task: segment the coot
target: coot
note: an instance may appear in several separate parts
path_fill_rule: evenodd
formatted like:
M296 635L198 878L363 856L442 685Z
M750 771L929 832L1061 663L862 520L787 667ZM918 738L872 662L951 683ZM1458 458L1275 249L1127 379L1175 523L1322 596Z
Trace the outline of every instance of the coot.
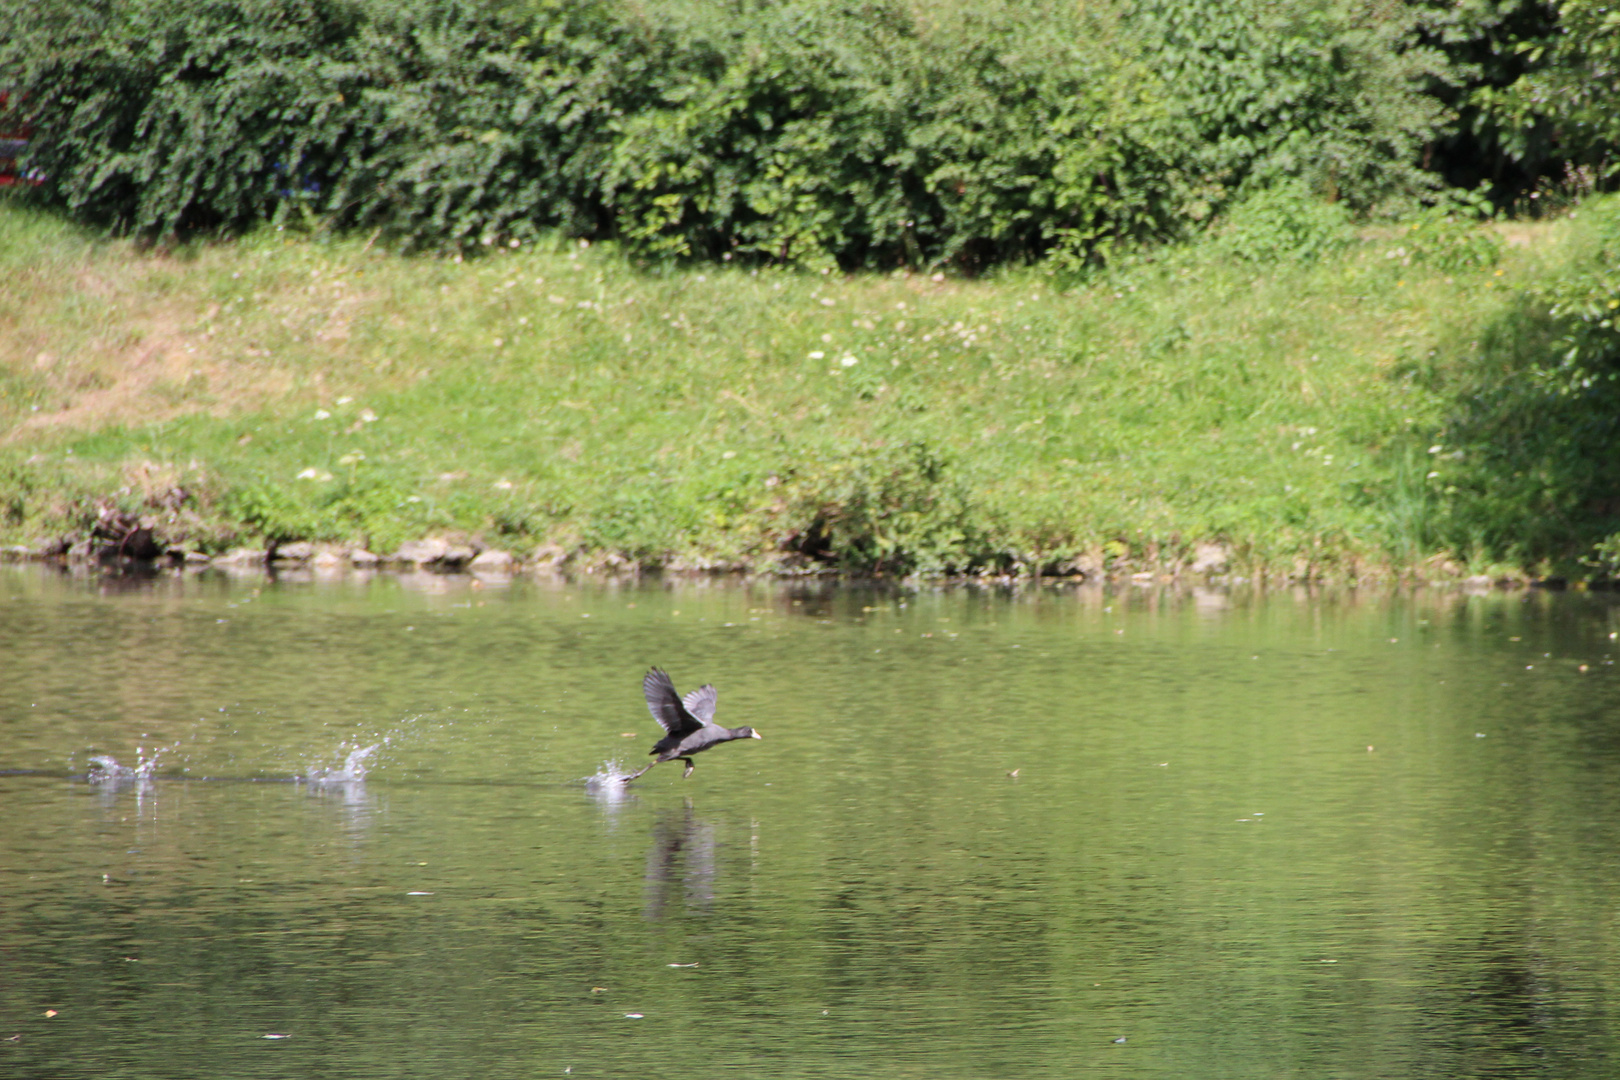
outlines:
M667 734L655 744L650 752L656 760L624 779L627 784L658 763L671 760L682 760L685 765L684 778L690 776L694 767L690 756L718 744L737 739L762 738L752 727L724 728L713 721L718 691L708 683L683 698L677 693L669 674L654 666L643 679L644 694L651 714Z

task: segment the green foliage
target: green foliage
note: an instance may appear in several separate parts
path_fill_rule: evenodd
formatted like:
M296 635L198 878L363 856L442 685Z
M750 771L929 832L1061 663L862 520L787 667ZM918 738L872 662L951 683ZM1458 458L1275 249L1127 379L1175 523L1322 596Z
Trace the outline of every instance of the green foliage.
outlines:
M1472 102L1495 127L1510 154L1520 160L1541 156L1550 140L1561 157L1576 164L1596 165L1610 179L1619 170L1620 110L1615 107L1620 94L1620 12L1607 0L1554 0L1555 19L1511 43L1510 51L1523 59L1529 71L1507 84L1481 86Z
M672 5L641 12L606 0L528 8L482 0L149 0L65 0L7 14L0 58L38 129L33 162L51 176L50 197L88 217L149 236L270 219L379 230L404 242L426 247L535 240L557 227L573 235L618 236L651 256L751 257L811 264L920 265L957 260L969 265L1038 254L1061 235L1089 238L1151 233L1165 217L1156 153L1132 133L1137 114L1123 63L1072 24L1054 25L1006 11L970 17L952 32L927 36L901 3L794 0L687 13Z
M1293 180L1262 188L1234 206L1217 228L1215 244L1220 251L1252 263L1313 263L1344 249L1355 239L1348 214L1342 203L1330 203L1313 194L1303 181Z
M1437 55L1418 46L1407 9L1318 3L1140 3L1122 23L1109 7L1035 3L915 9L899 0L734 0L716 5L585 0L562 4L459 0L53 0L0 13L0 67L37 130L32 163L51 177L45 196L90 219L152 237L273 220L289 225L374 231L402 244L433 249L543 241L551 233L623 240L645 257L768 260L811 266L984 266L1059 251L1082 264L1125 242L1169 236L1247 193L1293 178L1359 211L1400 201L1427 186L1416 163L1442 118L1421 82L1437 72Z
M1495 215L1482 190L1471 193L1445 192L1431 205L1414 214L1401 237L1402 250L1414 261L1431 265L1444 272L1457 273L1492 268L1501 260L1502 243L1499 237L1478 227L1480 222Z
M319 538L319 525L316 514L307 506L296 500L289 489L268 481L228 491L221 502L222 511L267 540L278 543L309 538Z
M1597 571L1600 576L1611 580L1620 577L1620 531L1609 535L1594 545L1591 556L1582 561L1585 565Z
M583 530L583 545L589 550L617 553L638 561L656 561L678 546L684 526L690 524L684 507L651 485L644 483L628 483L614 489L589 511Z
M655 252L709 256L753 255L813 265L832 256L845 265L928 265L954 260L970 266L1041 253L1059 236L1141 235L1162 225L1162 184L1153 177L1158 155L1133 132L1125 66L1100 48L1079 46L1081 26L1028 19L1029 11L989 8L945 32L924 33L898 4L788 3L726 8L723 16L663 23L662 35L686 61L658 71L643 108L620 121L603 187L621 234Z
M1343 200L1359 211L1401 207L1434 182L1420 167L1423 147L1440 132L1447 119L1441 104L1423 91L1448 72L1445 55L1422 43L1418 7L1389 1L1367 4L1320 0L1277 4L1251 0L1137 0L1126 19L1145 62L1163 84L1162 120L1169 143L1182 149L1174 164L1188 215L1199 220L1244 192L1295 178L1331 201Z
M1413 566L1435 551L1440 540L1437 525L1440 514L1441 495L1430 468L1430 456L1421 449L1403 440L1394 450L1387 476L1375 485L1368 485L1365 492L1378 515L1381 541L1399 565Z
M22 525L29 520L41 485L35 469L25 463L12 462L0 465L0 525L14 528Z
M377 226L433 246L511 232L522 237L557 221L578 227L589 215L576 207L580 138L588 140L614 103L603 98L589 8L553 9L535 21L479 0L232 0L127 2L77 0L12 11L0 58L37 128L32 160L51 177L50 195L84 216L147 235L312 216L335 226Z
M972 505L963 486L950 476L948 462L924 443L915 443L843 454L796 468L789 478L787 519L791 529L783 547L803 557L848 571L906 574L962 573L1007 562L984 531L984 515Z
M296 488L264 478L231 488L220 501L222 514L269 542L279 544L298 540L360 542L377 551L394 551L402 541L423 534L426 516L417 508L422 500L409 498L386 482L367 476L352 477Z

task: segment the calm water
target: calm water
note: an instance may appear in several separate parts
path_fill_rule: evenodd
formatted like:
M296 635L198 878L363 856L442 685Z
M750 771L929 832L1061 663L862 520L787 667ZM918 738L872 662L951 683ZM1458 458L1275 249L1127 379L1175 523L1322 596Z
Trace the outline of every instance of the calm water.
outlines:
M428 577L321 583L200 577L131 583L0 566L0 872L0 1075L25 1077L1190 1077L1611 1077L1620 1028L1620 686L1614 601L1582 595L1242 595L1051 589L901 593L781 585L499 586ZM691 780L662 765L614 800L583 783L611 760L638 765L655 735L638 682L656 662L685 690L714 681L721 720L765 735L700 755ZM133 766L158 754L149 779L90 781L94 756ZM296 783L375 745L340 781Z

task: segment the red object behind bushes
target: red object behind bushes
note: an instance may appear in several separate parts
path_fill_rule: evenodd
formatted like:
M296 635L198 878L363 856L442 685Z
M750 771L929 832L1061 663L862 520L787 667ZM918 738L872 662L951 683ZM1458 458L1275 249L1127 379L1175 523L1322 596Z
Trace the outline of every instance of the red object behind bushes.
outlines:
M33 134L32 127L14 123L7 113L10 103L10 94L6 91L0 91L0 188L17 184L41 184L44 178L24 173L19 169L18 160L22 157Z

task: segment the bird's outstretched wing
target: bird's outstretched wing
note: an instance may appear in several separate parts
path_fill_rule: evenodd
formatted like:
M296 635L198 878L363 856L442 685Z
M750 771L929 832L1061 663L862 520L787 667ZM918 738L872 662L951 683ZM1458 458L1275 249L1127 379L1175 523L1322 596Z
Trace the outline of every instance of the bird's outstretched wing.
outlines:
M707 684L685 695L683 702L685 709L705 725L713 725L717 698L717 691L713 685Z
M648 672L643 681L644 694L649 710L654 718L667 733L673 736L682 737L701 728L703 724L685 708L667 672L655 667Z

